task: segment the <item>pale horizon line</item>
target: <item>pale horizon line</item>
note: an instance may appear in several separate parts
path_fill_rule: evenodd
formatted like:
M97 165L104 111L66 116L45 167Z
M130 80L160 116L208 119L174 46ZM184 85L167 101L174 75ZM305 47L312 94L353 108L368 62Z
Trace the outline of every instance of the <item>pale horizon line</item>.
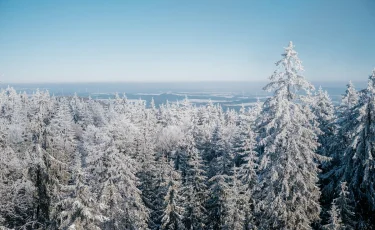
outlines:
M164 81L75 81L77 82L71 81L37 81L33 82L33 81L14 82L10 82L0 81L0 85L13 84L90 84L111 83L135 83L140 84L144 83L144 84L167 83L261 83L268 82L268 80L206 80L180 81L170 80L166 80ZM316 82L323 83L321 82L327 83L344 82L348 83L349 81L354 82L367 82L367 80L313 80L312 83Z

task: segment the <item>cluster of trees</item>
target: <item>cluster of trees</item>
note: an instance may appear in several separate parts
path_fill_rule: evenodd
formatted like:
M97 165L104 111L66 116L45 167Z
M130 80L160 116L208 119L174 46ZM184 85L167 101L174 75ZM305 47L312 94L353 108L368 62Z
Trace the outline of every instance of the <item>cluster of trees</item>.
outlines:
M12 87L0 92L0 223L3 229L185 229L193 230L214 229L247 229L375 229L375 70L370 77L367 88L357 92L350 82L340 105L334 106L327 92L320 89L315 92L313 87L301 74L303 68L291 42L283 54L265 89L273 93L264 103L258 102L250 108L223 111L221 107L212 103L198 107L191 104L188 99L177 103L167 103L156 108L153 102L148 106L142 101L133 102L117 95L114 100L102 101L72 97L55 97L44 91L37 91L31 96L16 92Z

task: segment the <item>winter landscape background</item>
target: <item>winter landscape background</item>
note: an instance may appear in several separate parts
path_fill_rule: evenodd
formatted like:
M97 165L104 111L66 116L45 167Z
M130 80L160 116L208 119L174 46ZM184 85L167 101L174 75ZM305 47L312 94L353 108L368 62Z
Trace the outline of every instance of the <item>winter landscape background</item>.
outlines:
M165 0L0 0L0 230L353 230L374 230L375 224L375 0L370 0L191 0L187 1Z
M130 83L114 84L44 84L42 88L24 84L0 90L0 141L1 145L0 172L0 228L5 229L156 229L231 229L235 230L256 229L371 229L374 225L373 143L374 131L373 125L375 102L375 68L363 88L358 91L350 80L343 89L332 82L329 88L338 101L333 101L328 92L320 85L317 90L303 75L303 67L291 41L283 52L261 95L256 89L244 92L245 83L214 83L210 82L179 85L175 83L151 84ZM129 90L133 99L116 91ZM263 83L252 83L253 88Z
M263 88L267 82L266 81L258 82L230 82L232 81L222 82L208 81L206 82L119 82L110 83L106 82L96 83L26 83L22 84L18 83L0 83L0 87L4 89L11 85L17 92L25 92L30 95L38 89L43 90L48 90L51 95L60 96L72 96L76 94L81 97L90 97L94 99L113 99L116 93L122 96L125 94L129 100L145 100L148 106L153 98L156 105L165 104L167 100L173 104L188 97L189 101L197 105L206 105L210 100L215 104L220 104L224 109L231 108L238 110L243 105L247 107L252 106L257 100L264 101L271 94L263 90ZM338 104L341 100L341 96L346 89L345 86L348 83L344 81L311 82L317 89L321 87L328 92L334 104ZM360 88L364 88L368 82L353 79L353 84Z

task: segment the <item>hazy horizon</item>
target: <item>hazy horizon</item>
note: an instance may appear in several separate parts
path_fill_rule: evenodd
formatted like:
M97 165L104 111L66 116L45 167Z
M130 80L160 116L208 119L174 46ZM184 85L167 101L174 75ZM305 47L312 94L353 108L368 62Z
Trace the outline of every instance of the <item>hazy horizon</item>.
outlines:
M127 99L133 101L143 100L149 106L152 99L157 106L167 102L174 103L178 101L182 101L187 97L191 103L198 105L205 105L210 101L216 104L220 104L225 109L229 108L239 110L242 105L246 107L252 106L258 100L263 101L271 94L262 88L268 83L265 81L216 81L194 82L190 82L99 82L48 83L8 83L0 82L0 89L5 90L8 86L13 88L20 93L25 93L31 96L38 89L42 91L48 90L49 94L59 97L62 96L71 96L76 95L83 98L90 97L97 100L106 100L115 98L116 93L120 96L126 95ZM334 104L339 104L346 89L347 82L342 81L330 82L313 81L312 83L317 90L320 86L328 92ZM364 81L354 82L354 84L357 90L365 88L368 82Z
M14 82L0 81L0 85L11 84L33 84L31 85L40 84L89 84L112 83L126 83L147 84L151 84L174 83L178 84L187 83L242 83L262 83L267 84L268 78L264 80L229 80L231 79L225 80L194 80L190 81L186 80L177 81L173 80L151 81L143 80L145 81L128 81L124 80L124 81L119 80L109 81L104 80L100 81L46 81L42 81L38 82L34 81L29 82L27 81ZM355 80L315 80L309 81L313 84L318 83L324 83L331 84L342 83L346 84L350 81L353 83L366 83L369 78L363 78L365 79Z

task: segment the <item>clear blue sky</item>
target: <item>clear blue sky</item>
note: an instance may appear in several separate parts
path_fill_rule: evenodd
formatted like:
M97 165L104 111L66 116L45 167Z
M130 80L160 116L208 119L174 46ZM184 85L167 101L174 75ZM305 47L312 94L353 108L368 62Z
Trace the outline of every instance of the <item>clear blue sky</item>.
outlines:
M375 0L369 0L225 0L190 0L186 1L170 0L97 1L57 0L0 0L0 81L7 82L142 81L185 81L216 80L259 81L266 80L275 68L274 63L279 59L284 47L292 39L305 67L305 76L312 81L365 80L375 66Z

